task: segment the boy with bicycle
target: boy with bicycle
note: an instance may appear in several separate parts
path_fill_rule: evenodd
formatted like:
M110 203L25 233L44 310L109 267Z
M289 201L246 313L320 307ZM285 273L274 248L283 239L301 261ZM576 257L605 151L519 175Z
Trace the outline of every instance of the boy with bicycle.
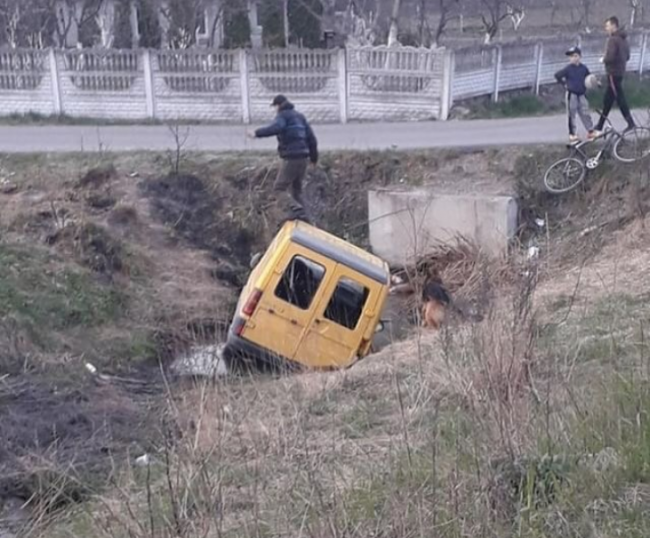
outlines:
M582 63L582 53L580 47L574 46L567 50L565 54L568 56L569 62L567 66L555 74L555 77L558 82L563 84L566 90L566 102L568 119L569 139L571 145L577 144L580 140L576 132L576 116L579 115L582 122L588 133L588 139L593 140L596 136L589 108L589 104L586 95L588 87L588 82L592 83L595 78L590 72L586 65Z

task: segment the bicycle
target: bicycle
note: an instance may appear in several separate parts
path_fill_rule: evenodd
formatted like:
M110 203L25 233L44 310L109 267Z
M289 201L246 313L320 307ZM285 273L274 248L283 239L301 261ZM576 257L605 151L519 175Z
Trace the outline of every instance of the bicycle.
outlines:
M554 194L566 193L576 188L585 178L588 172L597 168L605 157L612 156L620 163L628 164L640 161L650 155L650 127L640 126L621 132L615 129L608 119L607 126L602 135L592 140L585 140L575 145L569 146L572 154L553 163L547 170L544 176L544 184L547 191ZM594 156L589 156L585 150L598 142L603 142L602 146Z

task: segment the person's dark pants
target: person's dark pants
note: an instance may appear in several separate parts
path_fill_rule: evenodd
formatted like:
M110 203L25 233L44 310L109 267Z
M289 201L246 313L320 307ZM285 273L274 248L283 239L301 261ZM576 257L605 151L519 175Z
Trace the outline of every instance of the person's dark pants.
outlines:
M630 109L623 88L623 76L613 76L609 75L607 89L604 98L602 113L596 129L600 131L604 128L605 122L614 104L617 103L624 118L630 128L634 127L634 121L631 115Z
M279 228L288 220L301 220L309 223L311 222L308 215L303 196L303 184L307 171L309 160L305 158L303 159L291 159L283 160L274 184L274 189L276 197L278 201L278 209L282 211L284 216L279 224Z

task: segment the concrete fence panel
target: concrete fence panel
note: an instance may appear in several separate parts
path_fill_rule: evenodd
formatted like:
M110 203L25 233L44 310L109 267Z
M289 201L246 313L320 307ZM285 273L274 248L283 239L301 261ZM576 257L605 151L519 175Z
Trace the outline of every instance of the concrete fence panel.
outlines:
M0 115L24 114L33 113L48 115L57 113L55 106L55 92L53 86L51 56L48 51L38 50L26 50L14 49L0 51Z
M147 117L145 81L141 55L138 51L106 50L82 50L64 50L57 54L58 80L62 110L65 114L75 117L92 117L116 120L139 120Z
M536 44L533 43L521 44L516 43L502 46L501 65L501 74L499 91L506 91L521 88L522 86L533 87L535 83L537 70L536 59Z
M274 115L269 105L276 94L284 94L292 100L300 110L314 122L335 122L340 120L340 102L338 80L339 72L337 50L317 50L302 49L296 50L252 51L248 54L248 85L251 119L255 122L271 120Z
M243 120L242 62L238 51L177 50L147 51L151 63L152 83L153 92L148 97L152 102L149 107L153 117L164 121L177 119L228 122L237 123Z
M454 100L464 99L492 94L494 87L494 80L497 57L497 47L467 47L455 51L455 69L453 79L453 96Z
M348 113L351 120L398 121L423 120L439 118L443 107L445 68L445 49L435 50L410 48L365 47L347 49L347 77Z

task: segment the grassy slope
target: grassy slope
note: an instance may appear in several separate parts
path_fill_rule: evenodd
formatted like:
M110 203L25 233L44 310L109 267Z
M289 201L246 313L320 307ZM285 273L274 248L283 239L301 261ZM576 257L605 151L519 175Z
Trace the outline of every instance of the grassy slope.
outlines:
M509 289L493 279L503 298L492 306L484 323L474 327L453 325L440 335L419 334L344 372L296 376L278 380L263 378L237 380L224 385L171 386L175 404L165 413L184 436L180 438L163 424L161 434L177 439L172 448L158 439L148 446L141 440L132 456L149 449L157 463L149 470L118 464L110 487L93 489L89 501L58 515L54 526L42 531L43 536L380 536L437 536L445 537L484 536L569 537L595 531L601 536L647 536L650 505L650 424L646 409L650 403L644 321L650 314L645 301L649 238L637 222L614 236L606 224L596 234L578 238L578 231L626 209L629 197L647 201L644 190L631 191L608 181L611 170L604 170L589 190L564 198L559 204L530 188L549 155L524 153L513 168L513 154L491 154L334 156L326 164L331 178L355 178L360 192L379 177L385 182L420 181L427 168L444 179L446 173L485 175L484 157L492 157L494 180L508 174L524 179L521 191L527 206L546 216L550 226L538 285L532 294L527 279L514 278ZM132 255L129 274L107 279L83 263L78 251L66 244L32 246L42 234L25 225L50 203L33 196L46 190L61 205L82 171L97 163L56 157L33 166L7 157L2 166L22 188L1 215L5 234L0 253L8 262L0 272L0 295L12 302L11 313L24 333L37 361L56 349L72 355L72 366L84 358L86 331L113 326L159 327L161 320L150 316L152 304L188 321L210 310L183 295L199 275L185 267L199 262L184 235L188 229L158 228L130 187L132 170L157 175L165 170L164 158L113 156L120 179L111 181L111 194L137 211L140 224L127 235L110 226L106 213L83 209L80 203L67 204L72 216L106 226ZM261 182L268 173L259 157L216 159L200 155L187 164L205 176L237 184L240 171L253 166ZM336 218L358 219L360 198L346 190L350 198ZM173 256L190 262L153 271L164 258ZM185 284L170 291L166 271ZM172 232L186 239L170 244L159 240ZM209 280L200 280L199 295ZM511 301L511 295L533 301Z

